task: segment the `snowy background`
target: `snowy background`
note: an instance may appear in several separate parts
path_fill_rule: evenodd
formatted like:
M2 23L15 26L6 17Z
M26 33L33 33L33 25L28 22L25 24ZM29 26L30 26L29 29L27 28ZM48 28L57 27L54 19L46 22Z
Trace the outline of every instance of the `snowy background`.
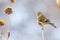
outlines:
M4 12L3 11L4 8L8 5L10 5L13 9L13 14L10 15L10 20L11 24L10 29L11 34L9 40L41 40L41 31L40 27L37 23L36 17L36 13L40 11L48 18L52 21L50 22L53 22L57 27L57 29L56 29L49 25L48 24L45 28L44 35L45 33L45 40L60 40L60 9L58 7L56 3L56 0L17 0L15 1L17 2L12 4L9 0L0 0L0 19L4 19L5 21L5 23L3 35L3 40L6 40L6 16Z

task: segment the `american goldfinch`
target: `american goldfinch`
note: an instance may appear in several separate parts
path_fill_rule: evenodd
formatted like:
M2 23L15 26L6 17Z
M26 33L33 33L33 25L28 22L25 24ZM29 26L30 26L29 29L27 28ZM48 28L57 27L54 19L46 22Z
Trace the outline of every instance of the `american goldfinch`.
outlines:
M13 12L11 7L10 6L6 6L6 8L4 10L5 13L9 15L9 14L13 14L11 13Z
M4 20L0 19L0 26L3 26L4 24Z
M41 12L38 12L37 15L38 24L42 26L44 26L48 24L52 25L55 29L57 27L52 23L51 22L51 21L44 16Z

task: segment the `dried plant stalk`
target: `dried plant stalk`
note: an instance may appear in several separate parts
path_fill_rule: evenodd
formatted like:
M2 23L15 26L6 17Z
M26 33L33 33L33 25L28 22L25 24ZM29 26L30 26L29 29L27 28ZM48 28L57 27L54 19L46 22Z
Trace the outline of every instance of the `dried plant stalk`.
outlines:
M0 40L2 40L2 34L3 32L4 20L0 19Z
M6 15L7 19L7 29L6 36L6 40L10 39L9 38L8 35L9 37L10 26L9 15Z
M44 40L44 26L42 29L42 40Z
M0 27L1 28L0 33L0 39L3 40L3 27L4 26Z

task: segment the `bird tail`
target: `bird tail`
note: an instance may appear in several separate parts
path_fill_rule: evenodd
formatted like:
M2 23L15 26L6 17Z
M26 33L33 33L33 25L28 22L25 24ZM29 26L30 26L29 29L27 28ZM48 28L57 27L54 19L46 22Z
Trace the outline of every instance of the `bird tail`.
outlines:
M53 26L54 28L58 28L52 23L47 23Z

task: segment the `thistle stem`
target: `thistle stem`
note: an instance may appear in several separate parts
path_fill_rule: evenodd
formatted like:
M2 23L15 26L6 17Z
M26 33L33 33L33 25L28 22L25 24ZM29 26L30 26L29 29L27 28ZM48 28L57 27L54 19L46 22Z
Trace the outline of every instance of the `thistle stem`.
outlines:
M9 15L6 15L7 21L7 27L6 36L6 40L8 40L9 37L8 36L9 33L8 33L10 29L10 25L9 21L10 23L9 19Z
M42 40L44 40L44 26L42 29Z

